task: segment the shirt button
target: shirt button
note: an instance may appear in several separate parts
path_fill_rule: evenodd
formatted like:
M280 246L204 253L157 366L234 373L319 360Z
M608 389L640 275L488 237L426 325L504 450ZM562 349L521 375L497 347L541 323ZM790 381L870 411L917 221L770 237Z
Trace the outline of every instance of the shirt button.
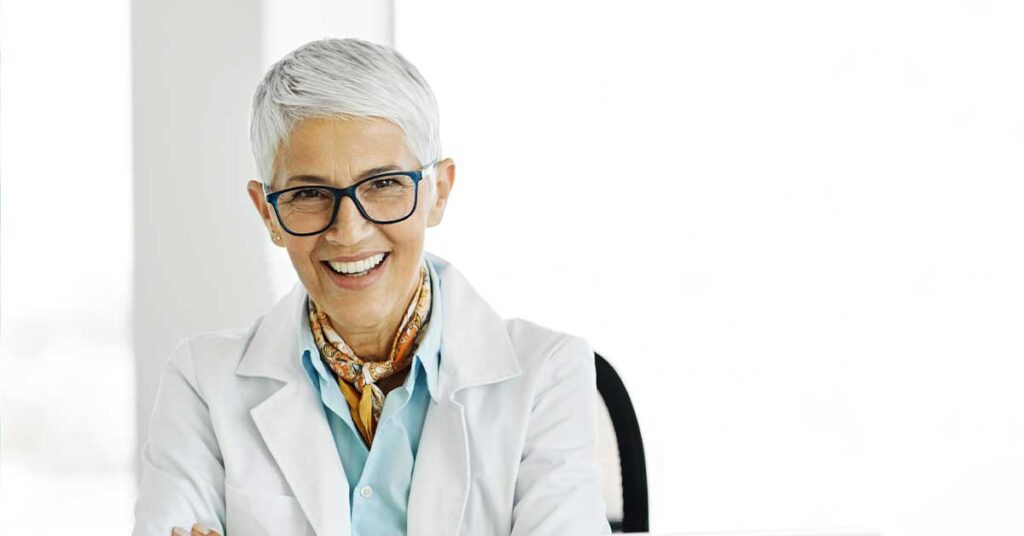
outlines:
M373 491L371 487L369 486L363 486L359 491L360 496L364 498L369 498L373 495Z

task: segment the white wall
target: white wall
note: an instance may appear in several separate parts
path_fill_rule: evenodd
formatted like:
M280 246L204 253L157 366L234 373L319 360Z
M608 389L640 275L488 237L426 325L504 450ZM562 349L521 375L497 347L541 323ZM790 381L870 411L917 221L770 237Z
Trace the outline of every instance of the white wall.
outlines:
M262 247L265 236L244 187L254 172L247 131L249 101L261 74L261 5L253 2L132 0L132 46L134 193L134 349L136 358L139 446L145 441L150 411L162 368L178 340L208 330L248 326L271 303Z
M890 535L1024 534L1018 506L1024 502L1024 390L1020 390L1024 288L1022 145L1024 138L1024 15L1018 2L618 2L528 0L501 4L447 0L429 3L397 2L395 45L421 69L439 96L445 152L457 162L458 176L444 224L428 239L428 248L450 258L499 311L585 336L616 365L635 399L647 446L653 529L660 531L836 527L872 527Z
M162 367L177 341L202 331L248 326L297 281L285 251L272 246L244 188L255 172L248 139L248 125L252 94L267 68L294 47L327 36L359 36L378 40L391 36L389 2L340 2L270 0L262 2L204 1L168 2L133 0L133 44L135 192L135 346L137 359L139 446L145 441L147 424Z

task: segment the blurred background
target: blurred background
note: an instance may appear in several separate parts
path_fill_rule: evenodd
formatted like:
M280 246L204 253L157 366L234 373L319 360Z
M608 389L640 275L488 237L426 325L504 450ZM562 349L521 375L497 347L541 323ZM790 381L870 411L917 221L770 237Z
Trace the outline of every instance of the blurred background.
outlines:
M443 151L457 162L457 182L442 226L428 230L427 249L453 262L498 312L585 337L615 365L633 396L647 449L652 531L678 531L867 527L891 535L1024 534L1024 363L1024 247L1024 6L1011 1L543 1L110 0L102 2L0 0L0 533L125 534L131 529L137 459L162 365L177 341L201 331L248 326L297 281L285 251L271 246L243 188L254 173L247 132L250 97L265 69L289 51L313 38L355 36L393 45L421 69L440 100Z

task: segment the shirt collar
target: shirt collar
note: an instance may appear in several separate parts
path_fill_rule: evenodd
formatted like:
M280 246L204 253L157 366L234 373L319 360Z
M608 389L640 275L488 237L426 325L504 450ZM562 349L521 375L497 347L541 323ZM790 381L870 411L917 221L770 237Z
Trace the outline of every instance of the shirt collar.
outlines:
M440 279L432 262L426 260L430 275L431 295L431 307L427 327L410 363L411 371L405 383L411 389L415 384L417 363L422 364L429 393L434 400L438 401L437 380L439 365L439 353L441 342L442 324L444 319L440 285ZM300 325L298 332L298 345L300 358L314 385L318 385L317 374L332 383L334 379L321 359L309 326L307 303L308 293L305 299L301 300Z

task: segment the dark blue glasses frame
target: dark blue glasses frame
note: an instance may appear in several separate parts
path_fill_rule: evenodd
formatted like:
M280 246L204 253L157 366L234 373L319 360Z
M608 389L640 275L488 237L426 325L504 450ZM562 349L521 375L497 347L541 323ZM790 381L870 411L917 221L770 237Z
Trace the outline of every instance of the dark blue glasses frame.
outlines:
M333 225L338 214L341 202L345 197L349 197L354 203L362 217L371 222L379 224L387 224L396 223L406 220L414 214L418 205L418 186L424 175L425 171L431 168L436 162L435 161L418 171L394 171L377 174L366 178L345 188L338 188L321 185L305 185L288 188L274 192L269 192L269 188L265 183L263 187L267 202L273 206L275 214L283 229L294 236L308 236L322 233ZM401 218L383 221L374 219L369 216L355 194L358 187L365 183L373 180L396 175L403 175L412 178L414 185L414 195L412 208L408 214ZM278 209L278 200L279 196L288 192L308 188L317 188L332 192L334 196L334 204L331 216L325 226L318 231L302 233L294 232L285 225Z

